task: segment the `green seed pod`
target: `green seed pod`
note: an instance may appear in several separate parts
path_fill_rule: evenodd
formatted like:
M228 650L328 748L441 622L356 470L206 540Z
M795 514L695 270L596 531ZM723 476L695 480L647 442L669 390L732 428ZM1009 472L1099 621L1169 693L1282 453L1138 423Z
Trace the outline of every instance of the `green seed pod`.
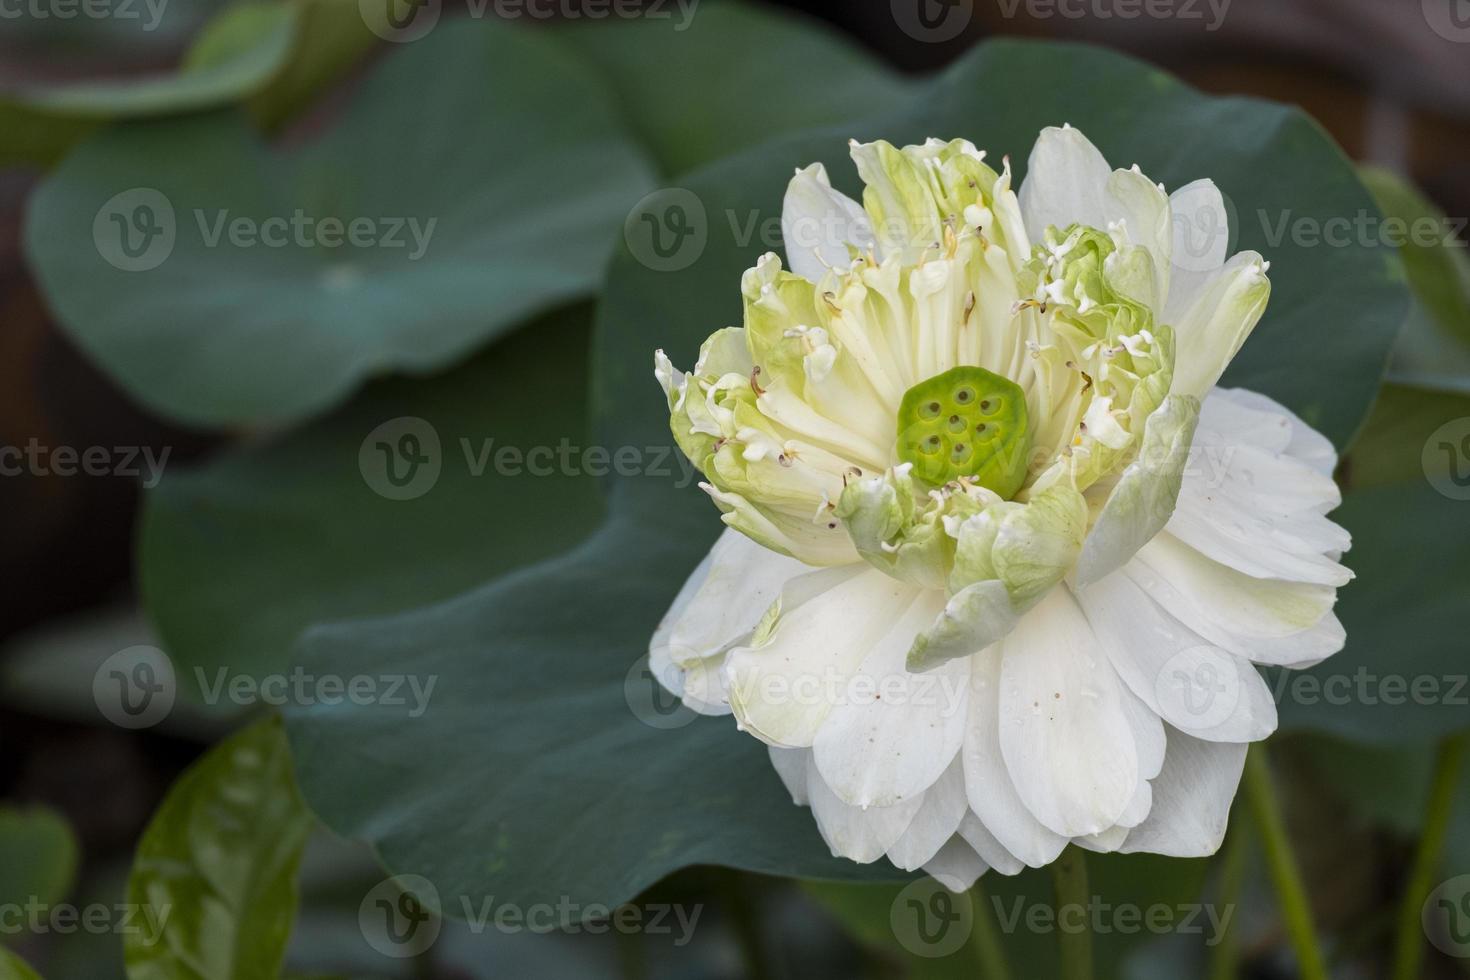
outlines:
M898 414L898 458L913 465L913 475L937 487L964 476L1008 499L1018 491L1026 478L1030 444L1028 412L1024 394L1016 383L980 367L961 366L921 382L905 392Z

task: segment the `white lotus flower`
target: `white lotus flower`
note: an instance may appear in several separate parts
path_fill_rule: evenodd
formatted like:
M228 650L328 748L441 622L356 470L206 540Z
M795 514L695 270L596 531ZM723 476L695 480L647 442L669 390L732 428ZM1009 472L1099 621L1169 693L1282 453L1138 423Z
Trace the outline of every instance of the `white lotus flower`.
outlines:
M1226 259L1224 236L1186 257L1183 202L1227 227L1221 194L1205 180L1169 196L1136 169L1115 171L1076 129L1042 132L1018 198L969 142L852 145L866 188L861 206L832 189L820 164L797 173L787 195L783 225L792 271L768 254L743 276L744 326L714 333L688 375L656 356L678 443L701 470L729 528L679 594L650 647L654 671L697 712L734 715L742 728L769 744L771 760L797 804L809 806L835 855L928 870L953 888L967 887L988 867L1007 874L1052 862L1070 841L1091 849L1206 856L1220 846L1248 744L1275 730L1276 704L1253 664L1307 667L1341 649L1345 634L1332 612L1349 535L1324 516L1340 502L1331 443L1265 395L1214 385L1267 306L1267 264L1254 252Z

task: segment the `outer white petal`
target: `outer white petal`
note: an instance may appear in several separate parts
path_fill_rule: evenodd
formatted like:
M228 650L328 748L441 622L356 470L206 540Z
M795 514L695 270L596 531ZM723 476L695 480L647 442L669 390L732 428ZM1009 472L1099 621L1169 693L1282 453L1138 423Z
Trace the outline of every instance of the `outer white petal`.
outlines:
M681 696L689 707L704 714L728 714L728 702L718 678L724 655L734 644L745 641L788 579L812 570L795 560L773 553L735 530L726 530L686 581L650 641L650 668L668 690Z
M827 172L820 162L797 172L788 186L784 201L782 220L782 232L790 270L813 282L820 282L829 269L845 270L850 264L849 244L863 251L875 247L874 235L866 214L857 202L832 188Z
M932 860L944 845L956 832L968 812L962 766L957 758L924 794L923 803L902 836L887 852L888 859L901 870L915 870Z
M1069 589L1056 589L1023 619L1003 645L1000 703L1000 741L1006 765L1024 803L1044 826L1065 837L1082 837L1114 826L1134 795L1140 778L1137 750L1122 685Z
M1319 660L1340 648L1341 628L1330 616L1337 590L1331 586L1254 578L1208 558L1166 532L1151 541L1123 571L1182 624L1223 649L1258 662L1288 665Z
M809 806L806 784L811 752L807 749L792 749L770 746L768 750L772 764L792 798L794 804L801 806Z
M1107 190L1111 169L1100 151L1079 131L1068 126L1064 128L1049 127L1043 130L1032 150L1018 197L1023 218L1031 238L1038 241L1048 225L1064 228L1075 222L1105 229L1108 223Z
M1209 741L1246 742L1263 739L1276 728L1277 711L1268 686L1249 662L1210 644L1165 612L1126 575L1114 575L1079 593L1078 599L1113 666L1135 696L1171 725Z
M1180 187L1169 197L1172 231L1172 272L1167 302L1163 305L1163 322L1172 324L1179 321L1189 309L1205 284L1225 262L1230 239L1229 219L1221 193L1212 180L1202 179Z
M1187 311L1174 324L1177 341L1176 363L1172 391L1202 397L1214 385L1254 328L1265 310L1271 292L1263 258L1255 252L1242 252L1233 257L1206 282Z
M897 843L918 812L924 799L923 794L895 806L862 808L849 805L840 800L825 783L814 765L807 765L807 796L820 833L835 856L848 858L859 863L869 863L876 860Z
M1247 575L1337 587L1349 581L1353 575L1337 559L1351 544L1347 532L1324 515L1342 499L1330 473L1335 456L1329 443L1290 413L1264 397L1214 389L1205 402L1191 465L1185 476L1169 532L1204 555Z
M998 841L978 816L967 810L959 827L959 834L979 855L984 863L1002 874L1010 876L1020 873L1026 866Z
M1008 771L1001 751L999 701L1003 643L972 657L970 714L961 756L970 808L1007 851L1028 866L1041 867L1053 861L1066 846L1067 839L1043 826L1022 802Z
M924 870L951 891L958 893L967 892L989 868L986 863L962 837L956 835L950 839L933 859L924 865Z
M1121 849L1125 853L1148 852L1180 857L1209 856L1218 850L1224 838L1231 805L1238 787L1247 750L1244 744L1208 742L1171 730L1164 770L1154 782L1154 804L1148 818L1130 832Z
M757 635L758 645L735 647L726 659L725 678L736 717L749 731L768 743L789 747L808 747L844 692L846 683L871 650L891 633L894 622L917 600L920 590L861 564L813 573L790 580L782 591L780 613L769 636Z
M930 623L943 607L944 595L939 589L920 592L904 615L893 622L887 635L872 647L848 685L847 696L833 709L813 741L814 763L839 797L858 806L889 806L925 791L944 773L960 749L966 724L970 666L968 658L955 659L925 673L910 673L904 663L914 635Z
M1314 429L1288 408L1265 395L1246 389L1214 388L1206 404L1205 412L1223 412L1229 407L1235 408L1238 413L1254 413L1263 424L1273 424L1288 431L1287 443L1280 450L1312 466L1324 475L1330 476L1336 468L1338 455L1330 440Z

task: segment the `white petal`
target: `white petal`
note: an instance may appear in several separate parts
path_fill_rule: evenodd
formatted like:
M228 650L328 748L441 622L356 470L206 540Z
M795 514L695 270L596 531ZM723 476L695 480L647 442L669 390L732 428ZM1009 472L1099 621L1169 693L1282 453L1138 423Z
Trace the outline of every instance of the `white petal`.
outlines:
M763 547L737 531L729 529L723 532L707 556L689 577L655 633L650 648L666 647L669 659L680 665L715 655L746 639L789 579L814 569Z
M936 782L924 792L923 803L902 836L886 853L892 863L903 870L915 870L930 861L957 830L968 811L962 766L957 758Z
M939 778L959 751L964 735L969 683L969 658L958 658L926 673L910 673L904 663L915 634L929 624L943 607L944 595L940 590L920 591L904 615L894 621L886 636L872 647L848 685L845 697L834 707L813 742L815 764L839 798L858 806L889 806L923 792Z
M1018 197L1023 218L1031 239L1038 242L1048 225L1062 229L1075 222L1106 230L1108 222L1106 195L1111 169L1100 151L1077 129L1049 127L1042 131L1032 150Z
M1276 707L1266 683L1248 662L1209 643L1164 611L1126 575L1114 575L1082 591L1077 597L1113 666L1135 696L1171 725L1207 740L1245 742L1263 739L1276 728Z
M1107 210L1109 222L1122 221L1126 239L1130 244L1147 248L1153 263L1153 289L1149 294L1134 297L1156 311L1162 309L1169 294L1171 277L1170 266L1174 235L1171 226L1170 200L1161 187L1138 171L1119 169L1110 174L1107 186L1109 200Z
M1168 299L1163 309L1163 323L1176 323L1186 313L1209 278L1224 264L1230 241L1229 219L1221 192L1211 179L1200 179L1178 189L1169 197L1172 231L1172 271Z
M1126 853L1147 852L1179 857L1207 856L1215 853L1223 841L1231 807L1240 779L1247 750L1246 745L1200 741L1171 729L1167 757L1163 771L1153 784L1155 802L1148 818L1131 831L1121 850Z
M1319 630L1336 602L1336 588L1322 585L1253 578L1206 557L1165 531L1144 547L1123 571L1175 618L1193 631L1232 653L1262 662L1282 663L1282 657L1294 652L1304 656L1317 655L1334 630Z
M958 893L966 892L974 885L975 881L989 869L987 865L969 844L957 834L949 840L932 860L924 865L924 871L951 891Z
M997 645L972 657L970 711L962 754L966 787L971 809L1008 852L1030 867L1042 867L1054 860L1066 846L1067 839L1043 826L1022 802L1005 764L1001 749L999 704L1002 644Z
M1265 395L1246 389L1234 389L1214 388L1208 402L1218 408L1229 405L1278 420L1284 417L1289 423L1289 439L1283 450L1289 455L1308 463L1325 475L1331 476L1339 458L1330 440L1314 429L1289 409Z
M1006 765L1024 803L1044 826L1065 837L1080 837L1113 827L1134 795L1139 778L1138 755L1121 684L1069 589L1056 589L1023 619L1003 645L1000 703L1000 740Z
M874 236L866 214L857 202L833 189L824 165L817 163L797 172L788 186L784 201L782 220L783 238L791 271L813 282L820 282L830 267L844 271L850 264L849 244L863 251L874 247Z
M1324 449L1319 436L1284 409L1275 412L1269 399L1243 399L1215 388L1206 399L1191 461L1183 480L1176 509L1168 527L1170 533L1205 556L1253 577L1282 579L1336 587L1347 583L1353 576L1337 559L1352 543L1347 532L1325 516L1342 498L1330 475L1334 455L1329 444Z
M1174 323L1177 340L1176 363L1172 391L1202 397L1214 385L1254 328L1265 309L1270 295L1270 284L1265 274L1265 262L1258 253L1242 252L1233 257L1206 282L1187 311Z
M1009 876L1017 874L1027 866L1013 855L996 839L979 817L967 809L958 831L960 835L976 852L987 865L1002 874Z
M666 688L682 697L687 706L703 714L726 714L729 710L720 672L725 654L732 645L746 640L789 578L811 571L807 566L762 547L735 530L726 530L686 581L650 641L650 669Z
M758 646L741 646L731 651L725 663L725 677L734 711L741 724L767 743L790 747L809 747L834 706L844 695L847 682L871 649L889 634L894 623L913 603L921 591L862 564L801 575L787 583L781 597L781 612L772 631Z
M922 795L891 807L858 808L842 802L826 784L815 766L807 765L807 795L820 833L835 856L848 858L859 863L871 863L884 855L901 837L917 813L923 801Z
M1083 848L1098 853L1111 853L1118 850L1129 835L1129 828L1120 824L1106 830L1089 836L1076 838L1074 843Z
M771 746L767 748L772 764L792 798L794 804L801 806L810 806L806 785L811 753L809 749L789 749Z

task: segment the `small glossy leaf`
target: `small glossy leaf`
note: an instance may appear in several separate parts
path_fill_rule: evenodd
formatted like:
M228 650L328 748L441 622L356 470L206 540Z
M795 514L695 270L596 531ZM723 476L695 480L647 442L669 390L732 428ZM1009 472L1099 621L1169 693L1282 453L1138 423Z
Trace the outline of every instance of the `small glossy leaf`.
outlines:
M124 936L128 980L277 980L297 905L296 872L313 818L303 805L294 783L290 753L277 720L267 718L221 743L194 765L174 784L140 841L127 890L128 901L143 910L143 928Z
M343 0L243 0L227 7L205 25L177 69L155 74L59 83L11 85L0 97L0 163L52 164L89 133L108 121L161 117L223 106L246 98L261 121L274 125L302 105L317 89L360 58L376 40L364 24L356 3ZM153 10L140 4L134 8L142 18L152 18ZM171 4L159 10L164 20L174 19ZM127 39L128 54L136 51L137 38Z
M470 19L450 23L388 57L361 87L338 125L308 146L277 152L264 146L244 117L231 113L114 128L84 143L36 192L27 220L27 254L61 323L84 350L139 400L160 413L200 426L292 422L341 402L363 379L385 372L438 370L533 314L592 290L627 211L649 185L648 169L596 85L558 46L531 31Z
M0 980L41 980L40 976L24 961L17 955L0 947Z

